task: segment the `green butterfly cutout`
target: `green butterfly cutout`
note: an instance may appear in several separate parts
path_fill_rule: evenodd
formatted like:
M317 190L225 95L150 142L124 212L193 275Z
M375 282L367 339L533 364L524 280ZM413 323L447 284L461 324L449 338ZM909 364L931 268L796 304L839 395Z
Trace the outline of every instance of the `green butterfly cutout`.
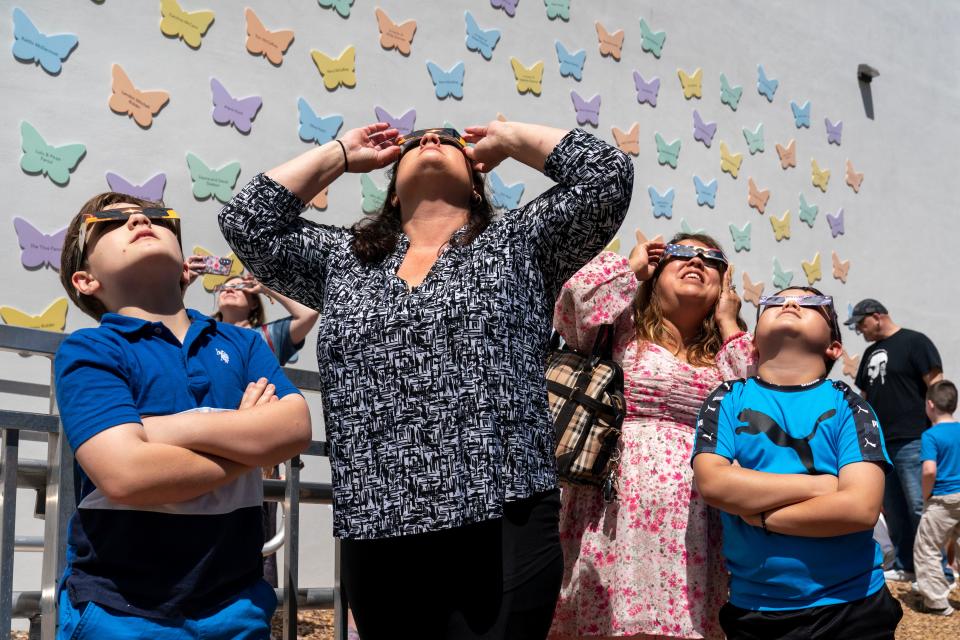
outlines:
M781 266L777 258L774 258L774 268L773 281L774 285L779 291L789 287L793 278L793 271L783 271Z
M685 219L681 219L681 232L685 234L703 234L706 232L704 228L692 229Z
M656 132L655 137L658 154L658 163L662 165L668 164L675 169L677 167L678 157L681 146L681 139L677 139L670 143L665 142L660 134Z
M186 159L193 183L193 196L199 200L206 200L212 196L221 202L226 203L231 198L241 170L240 162L231 162L218 169L211 169L199 158L191 153L186 153Z
M321 7L333 9L344 18L348 18L350 15L351 7L354 1L355 0L318 0Z
M544 0L548 19L553 20L559 17L560 18L565 21L569 21L570 17L570 0Z
M731 87L724 73L720 73L721 93L721 102L728 105L733 111L737 110L739 102L742 96L743 89L742 86Z
M86 154L86 147L82 144L70 144L59 147L50 146L30 123L24 120L21 124L21 143L23 154L20 160L21 169L28 174L45 174L57 185L64 186L69 182L70 174Z
M813 226L818 213L818 206L814 205L809 205L806 201L804 195L801 193L799 197L800 204L799 209L799 216L800 220L806 223L811 229Z
M728 227L734 242L734 249L738 252L751 250L751 223L747 222L742 229L738 229L732 222Z
M655 57L660 58L666 35L665 31L653 32L644 19L640 17L641 38L641 49L648 52L652 53Z
M753 132L744 127L742 131L748 146L748 149L751 155L752 155L758 152L764 152L765 148L764 140L763 123L760 123Z
M379 188L375 182L368 175L364 174L360 176L362 199L361 208L364 213L374 213L380 211L385 202L388 190Z

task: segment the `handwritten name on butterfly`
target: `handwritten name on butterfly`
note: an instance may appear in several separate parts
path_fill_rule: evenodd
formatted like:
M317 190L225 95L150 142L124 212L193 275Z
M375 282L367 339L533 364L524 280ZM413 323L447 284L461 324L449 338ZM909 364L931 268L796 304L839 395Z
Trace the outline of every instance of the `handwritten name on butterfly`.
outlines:
M650 198L652 207L652 213L655 218L663 217L668 219L672 219L673 207L675 193L673 188L668 188L662 195L652 186L648 186L648 194Z
M212 196L221 202L225 203L230 200L241 170L241 165L237 162L231 162L218 169L211 169L207 164L194 154L188 152L185 157L193 184L192 193L197 200L206 200Z
M737 178L743 157L741 153L732 154L724 141L721 141L720 145L721 165L721 171L728 173L734 178Z
M599 111L601 104L601 96L598 94L587 100L581 97L577 92L572 90L570 94L573 105L575 109L577 123L583 125L588 123L594 126L599 126Z
M701 68L697 68L692 74L688 74L682 69L678 69L677 72L683 93L685 99L702 98L702 80L703 72Z
M285 29L273 31L268 30L252 9L248 7L245 10L247 39L245 45L248 52L253 55L265 57L271 64L278 66L282 64L284 55L294 39L294 31Z
M387 188L382 188L376 184L370 176L366 174L360 175L361 191L361 210L365 213L374 213L381 210L386 200L387 192Z
M379 44L385 50L395 49L403 55L408 56L411 51L411 46L417 27L416 21L408 20L398 24L392 21L384 11L378 7L374 10L380 34Z
M377 121L389 124L391 128L396 128L402 136L410 133L414 130L417 114L415 109L410 109L400 117L395 117L380 106L375 106L374 110Z
M742 132L747 143L750 154L753 155L759 152L764 152L765 148L764 135L764 128L763 123L760 123L753 132L746 127L742 128Z
M516 57L511 57L510 62L515 76L517 91L522 94L529 92L538 97L541 93L542 79L544 67L544 63L540 60L530 67L525 67Z
M746 222L742 228L737 227L731 223L728 227L734 242L734 248L736 252L751 250L751 234L752 226L750 222Z
M641 39L641 49L654 55L655 57L660 58L667 34L664 31L654 32L644 19L640 17Z
M215 19L215 13L207 10L191 12L184 11L176 0L161 0L161 16L160 29L165 36L182 40L191 48L196 49L201 46L203 37Z
M112 111L121 115L129 115L141 128L148 128L152 125L153 119L169 101L169 92L157 90L147 91L140 91L134 85L120 65L114 63L111 70L112 74L112 93L108 101L108 106Z
M158 173L153 176L140 185L134 184L118 174L107 171L105 177L110 190L115 192L129 195L152 202L162 202L166 183L166 177L165 173Z
M789 167L796 167L796 140L792 138L785 148L777 142L776 147L782 170L785 170Z
M490 197L492 205L499 209L510 210L515 209L519 206L525 187L524 183L520 182L508 185L505 183L495 171L490 171L488 185L490 189Z
M793 271L787 271L783 269L778 259L775 257L773 260L774 269L773 278L774 287L778 290L782 290L788 288L792 282L793 278Z
M621 29L611 33L598 21L595 24L599 42L599 51L602 57L611 57L618 61L621 59L621 55L624 38L624 31Z
M251 96L243 98L234 98L217 78L211 78L210 84L212 93L212 100L213 104L212 117L215 123L226 126L232 125L242 133L249 133L254 119L262 106L262 99L258 96Z
M465 73L465 66L462 61L458 62L448 70L443 69L432 61L427 61L426 65L432 82L434 83L436 99L443 99L450 97L457 99L463 99L463 85Z
M779 80L768 78L762 65L758 65L758 80L757 85L758 93L766 98L768 102L772 102L775 94L779 86Z
M718 188L718 183L716 178L705 184L699 176L694 175L693 180L695 187L697 198L697 206L707 206L714 209L716 205L716 199Z
M813 287L814 283L822 279L821 256L819 252L817 252L811 261L800 261L809 285Z
M38 315L32 315L10 306L0 306L0 317L7 325L57 332L63 332L66 322L66 316L69 307L67 297L62 297L55 300L42 312Z
M634 122L629 130L625 132L617 127L612 127L612 133L615 143L620 150L624 152L635 156L639 155L639 123Z
M780 219L771 214L769 219L773 230L776 241L779 242L785 239L790 239L791 235L790 222L791 215L789 210L787 210Z
M721 97L721 103L726 104L734 111L737 110L742 94L743 90L742 86L731 86L725 74L720 73Z
M62 186L69 182L70 175L74 170L86 153L86 147L82 144L69 144L57 147L48 144L36 129L28 122L24 120L21 124L21 148L23 153L20 159L20 167L26 173L33 175L45 175L56 184Z
M648 83L638 71L634 70L633 75L637 96L637 101L641 104L646 103L653 107L656 107L658 94L660 87L660 81L659 77L654 77Z
M579 81L582 79L582 73L586 57L586 51L582 49L572 54L559 40L555 40L555 48L557 53L559 65L559 71L562 77L572 77Z
M748 196L747 200L750 207L754 208L761 214L765 213L765 209L770 197L770 190L766 189L760 190L751 176L748 180Z
M21 262L24 267L32 270L48 266L54 270L59 272L62 248L67 230L66 226L53 234L43 233L27 220L19 217L14 217L13 222L19 245L21 249Z
M791 101L790 105L795 119L795 125L798 129L802 127L809 128L810 124L811 108L810 101L806 101L802 107L795 102Z
M468 50L478 52L485 60L491 60L494 50L501 37L501 31L497 29L482 29L468 10L465 14L466 33L465 44Z
M698 111L695 108L692 113L693 119L693 135L694 139L703 143L706 147L710 147L717 130L717 122L704 122Z
M324 87L331 92L341 86L352 87L356 85L355 63L356 55L355 46L351 45L344 49L337 58L332 58L322 51L311 49L310 54L318 70L323 78Z
M547 16L549 20L561 19L568 22L570 18L570 0L544 0Z
M343 125L343 117L337 114L321 117L310 106L302 96L298 101L299 125L298 134L301 140L321 145L334 139Z
M76 35L70 34L62 34L48 35L40 32L24 11L19 8L13 8L14 38L12 49L13 56L18 60L25 63L34 63L38 65L51 75L58 75L62 69L62 64L76 47L79 41Z

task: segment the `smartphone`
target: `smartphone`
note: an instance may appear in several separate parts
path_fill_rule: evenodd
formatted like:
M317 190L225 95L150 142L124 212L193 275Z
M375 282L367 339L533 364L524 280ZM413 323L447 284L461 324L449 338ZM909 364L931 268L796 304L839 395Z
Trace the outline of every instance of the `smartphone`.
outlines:
M229 258L214 256L203 256L204 265L200 273L219 275L229 275L232 267L233 260Z

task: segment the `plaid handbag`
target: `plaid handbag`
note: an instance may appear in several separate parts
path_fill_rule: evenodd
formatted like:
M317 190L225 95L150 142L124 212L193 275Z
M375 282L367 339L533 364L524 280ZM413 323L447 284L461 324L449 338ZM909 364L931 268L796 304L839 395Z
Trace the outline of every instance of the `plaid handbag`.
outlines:
M608 324L601 327L591 355L580 354L566 346L559 348L559 334L554 333L546 369L548 395L557 441L556 458L560 479L569 483L602 486L606 501L614 500L617 465L619 458L618 443L625 414L624 379L622 368L612 360L614 327Z

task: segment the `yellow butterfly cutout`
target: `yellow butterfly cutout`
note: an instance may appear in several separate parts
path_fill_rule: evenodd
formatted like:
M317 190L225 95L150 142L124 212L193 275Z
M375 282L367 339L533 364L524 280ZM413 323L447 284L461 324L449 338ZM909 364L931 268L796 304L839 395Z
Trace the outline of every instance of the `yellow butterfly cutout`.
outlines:
M223 257L231 259L232 263L229 275L204 274L202 277L202 286L206 291L211 292L219 285L221 285L229 279L242 275L244 271L244 267L233 251ZM210 256L214 255L209 251L199 246L193 246L193 255Z
M721 166L721 170L730 174L733 178L737 178L743 157L743 153L731 154L725 142L720 143Z
M744 291L743 296L744 300L752 303L755 307L759 305L759 301L765 286L763 282L752 283L746 271L742 275Z
M821 257L818 251L811 262L802 261L802 267L806 275L809 285L812 286L817 281L822 279L821 264Z
M812 181L813 185L821 189L822 192L826 192L830 176L830 169L825 169L821 170L815 159L811 159L812 173Z
M850 186L857 194L864 177L864 173L855 171L849 158L846 162L846 184Z
M778 242L784 239L788 239L791 237L790 224L790 212L788 209L780 219L772 215L771 215L770 220L775 236L775 238Z
M516 85L518 92L522 94L530 92L538 96L541 94L541 86L544 67L543 61L539 61L529 68L526 67L516 58L512 56L510 60L516 81Z
M748 205L753 208L757 209L759 213L763 214L770 197L770 190L768 189L760 190L757 186L752 177L748 178Z
M380 33L380 45L384 50L396 49L403 55L409 55L411 51L411 44L418 25L415 20L408 20L402 23L394 23L383 10L377 7L375 13Z
M833 268L832 273L834 278L839 280L845 284L847 280L850 264L850 260L841 261L837 253L833 250L832 255Z
M842 352L842 358L843 364L842 366L843 374L855 380L859 368L860 356L859 354L851 356L844 350Z
M621 246L621 242L619 236L615 236L613 240L605 246L603 250L616 253L619 253Z
M15 308L7 306L0 306L0 317L7 325L58 332L64 332L68 307L68 301L66 297L60 297L52 302L42 313L36 316L28 314Z
M684 97L689 100L694 97L698 98L702 98L702 69L698 68L692 75L688 75L684 70L678 68L677 72L682 86Z
M612 133L616 144L619 149L625 153L639 156L639 123L634 122L631 128L625 132L616 127L612 127Z
M356 50L354 46L350 45L335 59L331 58L321 51L315 50L310 51L311 56L323 78L325 88L332 91L341 86L352 87L356 86L355 63Z
M200 47L202 38L214 20L215 16L214 12L208 11L184 12L176 0L161 0L161 12L162 18L160 24L161 33L169 37L177 37L181 39L190 47L196 49Z
M785 148L777 142L776 149L780 160L781 168L785 170L789 167L796 167L796 140L792 138Z

